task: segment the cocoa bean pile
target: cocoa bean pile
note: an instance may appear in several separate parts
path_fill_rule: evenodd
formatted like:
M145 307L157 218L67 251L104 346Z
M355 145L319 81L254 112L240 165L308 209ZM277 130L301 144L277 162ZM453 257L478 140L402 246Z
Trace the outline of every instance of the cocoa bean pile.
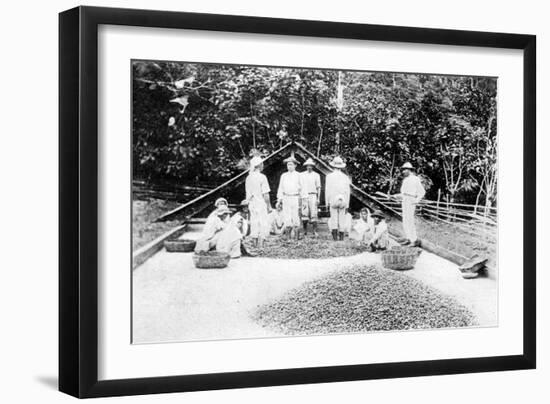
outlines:
M366 246L352 240L346 238L346 240L334 242L329 234L321 233L316 237L307 236L299 240L283 240L278 236L271 236L267 238L263 249L257 251L258 255L264 257L287 259L300 259L305 258L320 259L356 255L366 251ZM244 244L251 249L253 249L247 240Z
M288 335L303 335L336 333L466 327L476 325L475 316L465 307L452 298L444 295L434 289L404 274L376 266L363 266L357 265L304 284L300 287L291 291L278 301L259 307L253 315L254 319L263 326Z

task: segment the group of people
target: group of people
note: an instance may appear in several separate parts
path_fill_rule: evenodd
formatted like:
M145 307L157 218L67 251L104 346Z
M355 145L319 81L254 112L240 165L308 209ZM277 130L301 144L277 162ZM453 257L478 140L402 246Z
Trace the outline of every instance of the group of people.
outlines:
M260 156L254 156L250 161L250 170L245 182L245 199L241 202L239 211L233 215L225 198L219 198L215 203L215 209L208 217L201 236L196 245L196 252L214 250L229 253L233 259L248 253L241 242L246 237L250 237L253 247L262 248L269 234L279 235L285 240L297 240L302 232L306 236L311 225L312 236L317 236L318 214L322 188L320 175L314 170L315 162L310 158L304 162L305 170L301 172L296 171L299 161L292 155L284 160L287 171L281 175L278 187L275 209L271 206L270 194L271 190L267 177L263 174L264 162ZM349 210L351 190L351 179L342 171L347 165L338 155L329 164L334 170L326 176L325 189L325 201L330 213L328 226L334 241L343 241L347 233L351 239L367 246L370 251L383 250L389 247L389 237L388 228L383 212L379 211L371 212L366 208L361 209L359 218L353 222ZM404 178L399 195L394 195L402 200L403 226L406 238L404 244L418 244L414 220L415 205L424 197L425 191L411 164L407 163L402 166Z
M226 198L218 198L215 202L215 210L211 212L207 218L200 237L197 241L195 248L195 252L204 252L212 250L227 253L233 258L237 258L246 252L242 244L242 240L249 232L248 207L246 201L242 202L239 211L233 214L229 207Z

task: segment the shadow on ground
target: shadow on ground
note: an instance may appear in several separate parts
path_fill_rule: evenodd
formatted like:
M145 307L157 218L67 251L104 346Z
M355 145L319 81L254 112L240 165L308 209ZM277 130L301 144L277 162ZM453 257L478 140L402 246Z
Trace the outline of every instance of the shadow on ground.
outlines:
M58 377L56 376L37 376L35 379L36 381L45 386L52 389L58 390Z

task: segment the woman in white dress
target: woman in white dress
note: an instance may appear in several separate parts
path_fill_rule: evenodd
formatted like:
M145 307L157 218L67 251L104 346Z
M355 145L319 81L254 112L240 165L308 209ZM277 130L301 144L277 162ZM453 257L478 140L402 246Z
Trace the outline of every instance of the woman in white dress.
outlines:
M374 222L369 211L366 207L361 209L360 216L358 220L353 223L352 229L350 233L350 238L359 242L368 244L373 235L374 229Z
M228 223L231 212L227 207L222 206L215 210L216 215L208 219L204 226L200 237L197 241L195 248L195 252L205 252L215 248L220 233Z

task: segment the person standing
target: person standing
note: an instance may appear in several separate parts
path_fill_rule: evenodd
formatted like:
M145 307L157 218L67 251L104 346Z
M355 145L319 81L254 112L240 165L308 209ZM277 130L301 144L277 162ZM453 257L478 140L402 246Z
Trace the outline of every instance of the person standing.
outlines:
M406 240L402 245L412 245L416 246L420 243L417 238L417 234L415 224L415 210L417 205L425 195L425 190L421 182L419 177L414 174L414 168L411 163L407 162L402 166L402 170L404 178L401 186L400 193L396 195L401 199L402 207L402 222Z
M284 238L288 237L298 239L298 232L300 224L300 207L302 191L301 176L296 170L298 162L292 154L290 157L284 160L287 167L287 171L281 175L277 194L277 204L282 203L282 211L284 219L284 229L282 234Z
M320 200L321 182L320 175L312 169L315 165L315 163L310 157L303 163L307 170L301 173L302 187L302 217L304 232L304 234L307 234L308 222L311 222L313 234L315 237L317 234L318 207Z
M271 210L271 203L269 197L270 189L267 178L262 172L263 168L263 158L256 156L250 160L250 173L246 179L245 183L246 199L248 202L248 207L250 214L250 237L252 238L254 247L262 248L265 239L269 233L269 225L268 214Z
M340 156L336 156L329 165L335 169L326 176L325 195L325 199L330 211L330 217L328 223L329 228L335 241L344 239L344 233L346 229L346 211L349 207L351 182L348 176L341 171L346 165Z

